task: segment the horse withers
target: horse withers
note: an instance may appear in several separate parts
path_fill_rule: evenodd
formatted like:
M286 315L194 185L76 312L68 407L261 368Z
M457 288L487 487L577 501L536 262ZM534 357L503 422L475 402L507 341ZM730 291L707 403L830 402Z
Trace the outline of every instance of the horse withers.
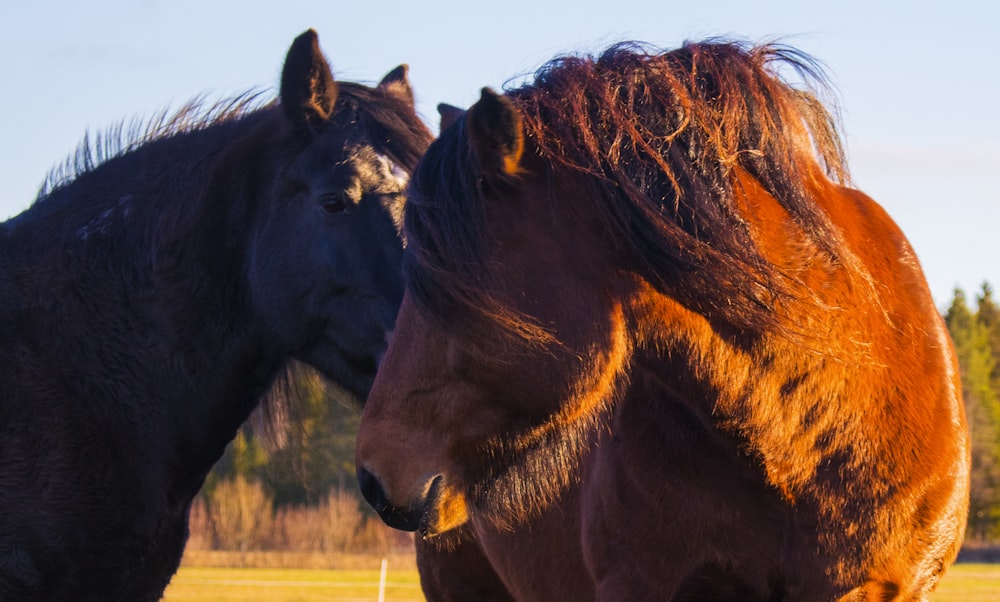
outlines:
M850 186L836 122L821 100L826 76L813 60L789 47L713 41L661 53L621 44L596 57L564 57L544 67L533 82L501 96L488 90L433 143L413 174L404 219L406 289L395 330L364 411L357 446L358 477L363 493L390 526L418 531L424 589L432 600L459 599L461 591L491 599L548 600L925 600L958 552L968 507L969 445L954 352L911 246L879 204Z
M393 70L375 88L335 80L311 29L294 41L285 60L278 101L263 104L248 95L212 108L188 107L171 120L155 121L107 157L106 146L82 148L75 163L53 178L28 210L0 226L0 597L6 601L133 601L158 600L182 557L190 502L237 429L294 359L309 364L353 394L363 397L370 387L402 296L399 226L407 176L432 137L416 115L405 66Z

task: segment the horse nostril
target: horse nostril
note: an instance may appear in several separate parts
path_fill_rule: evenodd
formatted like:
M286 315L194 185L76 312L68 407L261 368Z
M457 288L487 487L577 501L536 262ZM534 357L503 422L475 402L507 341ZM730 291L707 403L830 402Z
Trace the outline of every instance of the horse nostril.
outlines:
M399 508L391 505L379 479L365 468L359 467L357 471L358 482L365 500L374 508L381 518L388 526L405 531L415 531L419 526L423 511L423 507Z
M388 506L388 502L383 487L377 478L362 466L357 469L357 478L363 497L375 510L381 514Z

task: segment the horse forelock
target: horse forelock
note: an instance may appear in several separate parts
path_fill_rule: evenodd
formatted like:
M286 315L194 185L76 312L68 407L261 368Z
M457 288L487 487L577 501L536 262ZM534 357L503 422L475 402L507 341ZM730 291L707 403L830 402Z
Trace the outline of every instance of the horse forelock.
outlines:
M402 99L384 91L351 82L338 82L339 95L332 122L337 123L339 119L358 120L353 124L361 127L367 142L371 144L377 152L387 157L397 167L397 174L411 172L433 137L429 129L418 119L412 106Z
M460 121L431 144L412 175L404 212L404 276L416 303L432 320L459 339L474 345L499 335L510 343L532 346L554 343L551 333L530 318L500 301L493 293L500 286L491 280L490 270L485 269L488 262L485 232L485 198L473 156L465 138L464 122Z

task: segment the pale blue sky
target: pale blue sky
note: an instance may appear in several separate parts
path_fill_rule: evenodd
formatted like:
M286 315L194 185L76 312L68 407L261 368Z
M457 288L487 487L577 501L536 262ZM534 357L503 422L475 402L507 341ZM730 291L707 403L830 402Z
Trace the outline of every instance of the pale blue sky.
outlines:
M273 94L287 47L298 32L315 27L337 77L372 83L399 63L408 63L420 110L433 129L437 128L436 104L443 101L464 107L475 100L482 85L499 87L515 76L528 74L557 53L598 50L617 40L636 39L667 47L707 36L730 35L757 41L778 36L824 61L838 90L854 183L882 203L903 227L920 256L939 307L945 305L956 285L973 294L985 279L1000 287L1000 56L996 38L1000 24L1000 4L983 0L886 2L851 0L832 2L613 0L466 2L404 0L304 1L93 0L76 2L2 0L0 14L0 220L28 207L48 170L66 158L88 130L96 133L125 118L148 116L202 93L218 99L255 87Z

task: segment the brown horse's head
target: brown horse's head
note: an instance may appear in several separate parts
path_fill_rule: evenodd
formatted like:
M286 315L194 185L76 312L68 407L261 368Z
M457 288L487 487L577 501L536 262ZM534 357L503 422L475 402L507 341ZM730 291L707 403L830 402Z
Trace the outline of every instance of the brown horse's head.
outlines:
M480 101L444 135L422 162L423 178L413 186L419 198L407 209L409 290L404 299L393 340L366 407L358 445L359 478L366 496L390 526L436 534L461 524L472 511L502 524L541 508L571 480L589 429L612 394L628 350L617 292L610 285L614 249L599 242L602 224L584 213L556 206L533 147L527 148L520 116L509 100L485 89ZM443 259L438 245L469 241L465 259L452 255L446 274L433 264ZM461 201L465 194L483 201L476 209ZM451 152L455 146L463 149L459 166ZM433 190L442 185L453 187L439 197ZM446 173L445 182L434 183L436 173Z

